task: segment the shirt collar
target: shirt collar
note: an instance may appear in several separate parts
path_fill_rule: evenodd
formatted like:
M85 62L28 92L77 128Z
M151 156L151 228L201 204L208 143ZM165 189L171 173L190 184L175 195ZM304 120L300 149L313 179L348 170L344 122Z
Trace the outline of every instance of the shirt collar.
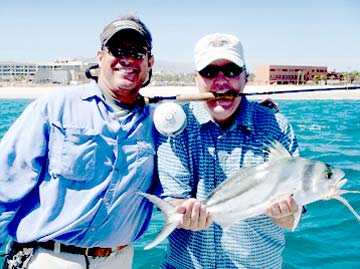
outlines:
M92 80L87 86L85 90L82 94L81 98L84 100L86 100L95 97L99 98L102 101L109 106L113 108L112 106L108 104L108 103L105 99L103 93L98 84L96 81ZM131 109L132 112L136 112L140 110L141 108L141 106L140 105L136 105L133 109Z
M230 128L230 129L237 128L243 128L246 130L251 132L253 129L254 124L253 123L251 114L252 108L251 102L248 101L246 97L243 96L240 104L240 108L238 112L237 111L237 116L234 123L233 124ZM193 112L196 118L200 125L205 125L210 122L214 123L214 121L206 110L204 104L199 102L197 103L194 102L189 105L192 106Z
M93 80L87 85L87 86L85 90L82 94L81 98L84 100L88 99L95 96L104 101L104 99L102 95L102 92L100 88L97 83Z

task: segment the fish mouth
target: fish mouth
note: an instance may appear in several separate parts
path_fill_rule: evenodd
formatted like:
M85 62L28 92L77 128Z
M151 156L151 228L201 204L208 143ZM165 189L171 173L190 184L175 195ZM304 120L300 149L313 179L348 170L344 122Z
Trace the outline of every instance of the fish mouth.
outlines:
M345 176L345 172L339 169L332 169L333 177L336 179L335 184L337 187L339 183L343 181ZM344 185L342 183L342 185L340 187Z

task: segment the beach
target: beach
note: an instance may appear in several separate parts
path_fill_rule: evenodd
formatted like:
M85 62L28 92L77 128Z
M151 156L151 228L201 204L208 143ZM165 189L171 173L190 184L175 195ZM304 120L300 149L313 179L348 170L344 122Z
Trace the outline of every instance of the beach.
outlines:
M339 100L360 100L360 89L355 90L337 90L325 91L294 93L263 95L249 96L250 99L254 98L255 99L270 97L275 100L332 100L330 99ZM0 99L34 99L64 86L30 87L23 86L21 87L0 87ZM190 94L198 92L196 86L149 86L141 90L141 93L145 96L169 96L181 94ZM247 85L244 92L246 93L261 92L272 92L293 90L325 88L342 87L347 87L345 86L318 86L310 85L306 86L282 85L272 86L274 85Z

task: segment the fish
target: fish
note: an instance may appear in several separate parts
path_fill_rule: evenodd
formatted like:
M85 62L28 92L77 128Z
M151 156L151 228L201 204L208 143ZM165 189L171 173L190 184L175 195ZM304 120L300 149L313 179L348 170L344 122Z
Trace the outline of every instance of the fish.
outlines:
M272 141L268 147L268 161L258 165L244 168L241 169L222 183L202 202L207 205L207 210L211 213L213 221L225 229L238 222L264 214L265 210L272 204L285 199L291 195L294 199L299 207L298 212L295 213L295 219L294 224L291 230L294 231L298 225L302 214L302 207L309 204L322 200L336 199L345 205L360 223L360 216L342 195L349 193L355 193L360 194L360 191L352 190L346 190L340 189L346 184L345 173L340 169L331 166L320 161L299 157L293 157L285 147L278 141ZM144 248L149 249L154 247L163 241L180 223L182 218L182 214L177 213L173 205L154 195L140 192L137 193L146 198L154 204L162 211L165 216L165 223L160 232L151 243Z

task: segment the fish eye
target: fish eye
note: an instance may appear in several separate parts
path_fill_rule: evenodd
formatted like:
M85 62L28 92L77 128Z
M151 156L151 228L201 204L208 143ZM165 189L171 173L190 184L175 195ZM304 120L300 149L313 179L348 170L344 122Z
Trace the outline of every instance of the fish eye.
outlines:
M327 179L331 179L332 175L333 177L332 167L328 164L326 164L326 170L324 172L324 178Z
M328 170L329 171L325 171L324 175L325 179L331 179L331 178L333 174L332 172Z

